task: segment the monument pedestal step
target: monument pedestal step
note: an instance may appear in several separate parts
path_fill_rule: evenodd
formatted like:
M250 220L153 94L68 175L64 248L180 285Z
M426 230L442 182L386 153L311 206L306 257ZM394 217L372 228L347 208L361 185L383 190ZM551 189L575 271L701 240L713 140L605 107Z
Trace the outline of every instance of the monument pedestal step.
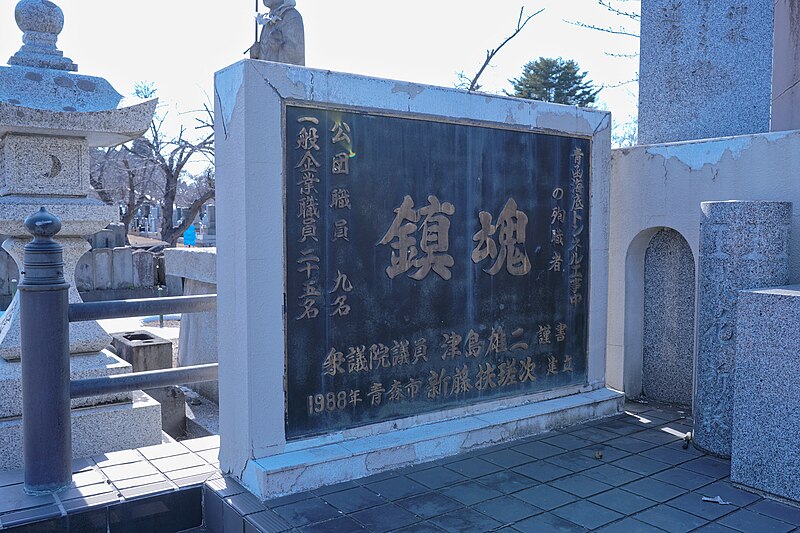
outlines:
M153 399L140 391L134 391L132 401L92 407L86 407L72 410L72 437L74 458L89 457L109 452L162 444L161 424L161 405ZM0 455L0 471L17 469L23 467L22 428L21 416L0 421L0 447L3 451Z
M263 500L314 489L327 485L356 479L385 471L430 461L533 435L557 428L623 413L624 394L603 387L597 390L541 401L507 407L487 405L487 410L447 420L409 426L404 429L365 436L366 431L350 430L346 433L332 434L287 444L283 453L250 461L241 477L246 487Z

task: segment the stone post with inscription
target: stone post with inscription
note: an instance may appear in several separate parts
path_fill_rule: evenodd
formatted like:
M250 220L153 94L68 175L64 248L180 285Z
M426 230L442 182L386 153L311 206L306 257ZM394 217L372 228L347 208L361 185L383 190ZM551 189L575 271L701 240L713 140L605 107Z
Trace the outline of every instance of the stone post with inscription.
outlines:
M674 0L641 0L641 28L639 90L639 144L651 144L765 132L770 130L770 101L772 78L773 0L678 1Z
M117 218L116 208L89 197L89 147L111 146L134 139L148 129L157 101L126 101L105 79L78 74L76 65L55 46L64 24L64 13L53 2L41 0L20 0L15 9L16 22L23 34L23 45L0 71L0 234L8 236L3 245L22 270L23 246L31 239L22 222L42 206L61 219L63 228L57 239L64 247L64 275L69 285L69 302L81 302L75 281L75 271L79 258L91 248L84 236L100 231ZM77 456L161 442L159 405L148 398L145 409L125 393L73 401L73 408L115 403L127 413L106 414L121 424L118 429L109 428L108 435L117 434L116 440L91 434L103 430L103 417L98 410L84 410L73 420L74 450ZM0 433L4 442L12 441L0 460L0 468L16 467L22 456L15 456L15 447L20 443L13 427L21 413L19 390L20 364L19 298L15 298L0 322L0 417L11 421ZM70 353L74 355L71 364L73 377L92 377L129 372L131 367L106 350L111 338L96 322L70 323ZM80 424L90 424L96 429L85 433L80 431Z
M705 202L701 204L703 218L701 224L699 269L697 351L695 379L694 414L695 418L694 441L699 448L718 455L731 456L731 441L736 343L736 310L739 290L743 290L784 285L788 282L789 268L788 244L792 204L787 202L730 201L726 202Z

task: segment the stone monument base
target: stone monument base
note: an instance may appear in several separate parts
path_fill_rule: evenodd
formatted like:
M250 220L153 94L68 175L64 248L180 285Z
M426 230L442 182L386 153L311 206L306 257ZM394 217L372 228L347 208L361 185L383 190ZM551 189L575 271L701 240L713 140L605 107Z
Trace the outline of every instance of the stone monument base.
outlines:
M77 409L72 409L72 448L74 458L94 456L105 453L154 445L162 443L160 403L140 391L134 391L132 401ZM23 467L22 421L21 416L0 421L0 448L3 452L0 456L0 470L13 470Z
M800 285L786 287L740 292L737 310L737 332L736 375L734 383L731 478L732 482L757 491L800 502L800 461L800 407L797 400L800 396L800 357L797 350L800 340Z
M241 477L243 483L262 500L314 489L327 485L364 477L381 472L422 463L541 433L549 430L618 414L623 411L624 394L604 388L583 393L576 389L572 395L553 398L564 394L563 390L517 398L511 402L507 399L453 410L449 413L436 413L437 418L451 414L448 420L431 421L432 415L421 415L288 443L283 453L250 461Z

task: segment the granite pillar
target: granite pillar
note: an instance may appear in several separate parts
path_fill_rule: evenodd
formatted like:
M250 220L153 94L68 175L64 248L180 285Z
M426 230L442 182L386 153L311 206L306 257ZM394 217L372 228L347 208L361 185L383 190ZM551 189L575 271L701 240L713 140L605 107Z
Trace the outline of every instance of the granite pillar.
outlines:
M775 0L775 18L772 89L772 110L771 131L780 131L800 129L800 3L795 0Z
M737 330L736 377L734 381L734 411L732 445L731 480L735 483L784 498L800 502L800 461L800 401L800 357L797 348L800 343L800 286L794 286L740 292L737 313Z
M639 87L639 145L765 132L770 129L770 100L772 79L773 0L686 0L642 0Z
M787 202L732 201L728 202L705 202L700 205L703 213L700 234L697 343L698 347L695 370L694 420L694 444L703 450L722 456L730 456L733 404L733 383L735 375L737 291L786 285L789 273L788 244L792 204Z

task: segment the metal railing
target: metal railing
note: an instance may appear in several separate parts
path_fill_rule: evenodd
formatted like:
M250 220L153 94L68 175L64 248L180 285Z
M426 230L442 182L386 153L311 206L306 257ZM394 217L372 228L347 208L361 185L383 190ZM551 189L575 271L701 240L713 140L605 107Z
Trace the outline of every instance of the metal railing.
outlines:
M175 313L188 313L212 311L216 309L216 295L68 304L69 285L64 278L63 247L52 238L61 230L61 221L43 208L25 221L25 226L34 237L33 241L25 246L24 267L19 285L21 342L23 451L25 491L31 494L53 493L72 483L72 447L70 403L72 399L165 386L217 380L218 376L218 363L70 381L69 323L102 319Z

